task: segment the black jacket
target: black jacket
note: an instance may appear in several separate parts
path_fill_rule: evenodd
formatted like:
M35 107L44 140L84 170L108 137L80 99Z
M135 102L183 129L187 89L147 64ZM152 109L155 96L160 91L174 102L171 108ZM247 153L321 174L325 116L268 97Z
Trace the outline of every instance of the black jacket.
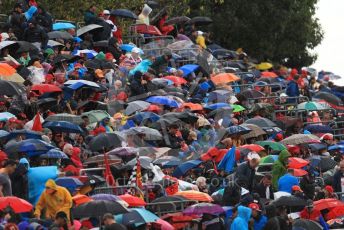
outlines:
M272 184L269 188L270 192L270 197L266 197L266 188L263 183L260 183L256 185L254 191L259 194L260 198L267 199L272 199L273 201L274 197L274 193L273 191Z
M109 39L108 44L108 48L107 48L109 52L113 55L115 59L119 62L119 60L121 56L121 54L122 54L120 49L117 48L119 47L115 47L116 43L117 43L117 39L113 37Z
M341 178L344 176L343 173L339 170L334 174L333 179L333 185L332 185L333 187L335 192L340 192L344 192L344 191L342 191L341 180Z
M241 178L239 179L245 180L248 186L248 190L250 191L254 188L255 170L250 167L248 162L245 162L238 166L236 173L236 178Z
M133 79L130 83L130 88L131 94L130 93L131 98L132 96L136 96L146 93L145 88L141 83L141 80L139 79Z
M42 43L42 47L45 47L48 41L48 37L46 32L40 26L36 26L32 28L27 28L24 33L24 40L29 42L32 43L37 42Z
M302 178L300 182L300 187L303 191L307 198L313 200L314 196L315 196L315 183L313 179L307 176L306 176Z
M25 17L24 15L19 13L15 11L14 10L10 16L9 21L9 22L11 26L13 29L14 33L18 39L19 40L21 40L23 36L23 24L25 21Z
M234 183L233 183L231 184L230 184L225 188L222 200L222 205L225 206L233 206L237 205L240 201L241 197L241 187L240 187Z

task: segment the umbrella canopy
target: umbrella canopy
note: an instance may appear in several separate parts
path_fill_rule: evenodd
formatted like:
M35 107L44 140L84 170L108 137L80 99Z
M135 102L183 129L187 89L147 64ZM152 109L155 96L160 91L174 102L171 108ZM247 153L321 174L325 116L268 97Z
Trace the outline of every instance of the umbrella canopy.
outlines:
M114 133L102 133L92 138L90 142L89 141L89 146L92 151L100 152L106 150L111 149L117 147L121 147L122 143L122 139L118 134Z
M319 92L315 94L312 98L313 99L320 100L318 99L323 100L331 104L338 106L342 104L343 103L341 99L335 95L331 93L327 92Z
M262 71L270 69L274 66L270 63L266 62L263 62L257 65L256 66L257 69L260 70L264 70Z
M0 75L3 76L9 76L13 75L16 71L13 67L6 63L0 63Z
M80 36L88 32L98 29L103 28L103 26L95 24L91 24L86 26L79 28L81 29L78 29L76 34L78 35L76 36Z
M245 90L240 93L240 94L244 96L249 99L255 99L260 98L265 96L262 92L255 90Z
M73 133L83 133L83 130L77 125L67 121L49 121L43 124L44 129L45 128L48 128L56 132Z
M181 161L180 159L174 156L163 156L153 161L153 163L157 165L162 164L167 162L176 161Z
M214 110L222 108L228 108L232 109L231 105L227 103L220 102L218 103L205 105L204 107L205 109Z
M129 211L128 209L118 202L102 200L93 200L93 201L80 205L72 210L73 215L75 218L79 218L92 217L97 218L101 217L105 214L107 213L116 214L128 213Z
M343 206L344 204L344 202L340 201L340 200L332 198L327 198L329 199L322 199L314 202L314 209L315 209L320 211L324 209L330 209L339 206Z
M6 208L10 207L13 211L15 213L22 213L31 212L33 208L33 206L28 202L27 201L14 196L8 196L6 197L0 197L0 210L4 211Z
M308 172L302 169L294 169L293 172L293 176L298 177L302 177L308 174Z
M57 22L59 23L54 23L53 26L53 30L63 30L74 29L75 27L76 26L70 23Z
M274 108L272 104L266 103L254 103L250 109L250 113L253 113L257 111L264 110L268 112L268 113L272 113L274 110Z
M312 125L308 125L304 127L304 130L307 130L312 133L333 133L333 129L330 126L326 125L320 125L314 124Z
M49 116L44 120L47 121L64 121L79 125L83 123L83 119L79 116L65 113L60 113L58 114L54 114Z
M216 90L211 92L210 91L208 98L208 102L214 102L212 101L219 102L225 102L227 101L229 96L233 93L227 90Z
M285 145L296 145L305 143L309 143L314 141L318 141L321 139L316 136L311 134L295 134L291 136L286 138L281 141L280 142Z
M77 206L81 205L82 204L87 203L93 200L93 199L85 195L77 195L72 197L73 201L73 203Z
M189 64L185 65L179 68L179 70L183 71L183 76L185 77L199 69L200 66L196 64Z
M52 149L47 152L47 153L40 155L40 158L53 159L68 159L69 157L63 152L58 149Z
M13 130L7 137L8 139L12 139L18 137L18 136L22 136L26 138L24 139L41 139L41 135L43 135L39 132L32 131L30 130L23 129L19 129L17 130Z
M81 115L83 116L87 116L89 119L89 121L92 125L92 123L96 123L101 121L105 119L106 118L110 118L110 116L106 111L100 110L91 110L93 111L86 112Z
M1 42L0 43L0 50L4 48L12 45L17 44L16 41L3 41Z
M127 9L115 9L117 10L112 10L110 14L117 17L132 19L136 20L138 18L136 14L131 11Z
M81 85L84 86L95 88L99 88L100 86L96 83L91 81L83 80L69 80L65 82L64 85L75 85L77 82L81 87Z
M116 148L108 152L108 156L109 155L126 156L137 155L139 151L139 149L138 148L130 147L119 147L117 148Z
M160 31L156 26L143 24L140 24L133 26L134 31L138 32L136 33L145 34L158 36L162 36L162 35Z
M306 200L293 196L283 196L277 199L278 200L273 201L273 204L277 207L281 206L294 207L300 207L304 208L307 204Z
M306 230L322 230L323 228L320 224L315 221L304 219L298 219L293 222L293 226L296 230L296 228L300 228Z
M144 136L144 140L162 140L162 135L158 130L142 126L140 127L133 127L129 129L124 131L123 133L128 136L129 135L142 135Z
M337 162L330 158L326 157L321 157L315 156L308 159L310 160L310 164L321 172L325 172L334 168L337 164Z
M224 84L237 81L241 79L237 76L231 73L221 73L219 74L218 74L213 77L211 77L211 81L216 85L220 84Z
M52 149L56 148L48 143L38 139L25 139L25 140L13 143L10 142L5 145L5 149L4 151L11 156L15 155L17 153L24 152L22 153L27 153L30 157L39 155L47 152L51 149Z
M88 159L84 161L84 165L95 164L100 165L104 165L104 154L100 154L92 157L89 157ZM122 159L114 155L107 155L108 164L112 165L114 164L118 164L122 163Z
M140 164L142 168L147 169L152 169L151 163L152 161L152 159L148 157L139 157ZM136 158L132 160L127 163L126 165L132 168L136 165L137 165L137 158Z
M146 206L146 202L140 198L139 197L133 196L129 194L123 194L125 195L120 195L119 198L120 198L129 204L129 207L137 207Z
M151 96L153 97L149 97L146 101L152 103L161 105L165 105L171 107L178 107L176 108L180 107L180 105L177 101L165 96Z
M277 78L278 76L276 73L267 71L265 71L261 73L261 77L264 78Z
M162 78L165 79L172 81L175 85L180 85L185 84L188 82L183 78L175 76L167 76Z
M13 75L8 76L0 75L0 79L13 82L19 83L23 83L25 80L25 79L21 77L18 73L14 73Z
M299 169L304 167L310 163L308 160L305 160L301 158L295 157L291 157L287 160L289 160L288 167L291 168L295 169Z
M159 219L159 217L149 211L145 209L139 208L132 208L134 209L130 209L129 212L121 215L117 215L116 218L116 222L121 223L127 226L129 226L133 228L138 227L145 224L149 223L153 223L158 221Z
M187 199L192 200L203 202L212 202L213 200L209 194L201 192L192 190L187 190L189 191L181 191L176 193L175 195L181 196Z
M203 110L203 106L200 104L188 102L189 103L183 103L182 108L191 110L192 111L198 111Z
M201 215L206 214L217 215L225 212L223 208L220 205L208 203L200 203L187 207L183 212L183 214L190 215Z
M186 23L191 20L189 17L185 16L181 16L177 17L174 17L167 20L165 22L166 25L183 24Z
M208 17L198 16L199 17L195 17L188 21L187 24L194 24L196 26L203 26L208 25L214 22L213 21L212 19Z
M331 209L329 213L326 215L326 219L328 220L333 219L344 216L344 204L340 205L342 206L338 206L336 207Z
M236 135L240 135L249 133L251 130L251 129L244 127L240 125L236 125L238 126L232 126L227 128L226 130L226 134L231 135L229 136Z
M117 202L122 204L123 206L128 207L128 204L123 200L119 197L115 195L109 194L97 194L90 197L94 200L104 201Z
M172 175L173 177L177 177L178 178L182 176L188 171L200 165L203 162L200 160L193 160L185 162L177 167L174 171Z
M5 121L5 122L12 118L13 118L17 117L11 113L7 112L4 112L0 113L0 121Z
M16 50L17 53L26 52L36 52L38 51L37 47L32 44L32 43L25 41L17 41L18 46L19 44L19 49Z
M50 48L51 47L63 46L65 45L61 43L53 40L49 40L47 44Z
M260 118L252 118L245 121L244 124L253 124L259 126L261 128L268 128L277 127L277 125L273 122L270 120L266 118L258 117Z
M302 110L312 110L310 111L318 110L322 110L327 109L321 104L316 102L310 101L311 102L306 102L300 103L297 107L297 109Z
M275 162L276 160L277 162L278 156L279 155L269 155L267 156L266 156L262 158L261 159L259 163L260 165L265 164L270 164Z
M261 135L267 134L266 133L263 129L256 125L252 124L243 124L241 126L252 130L249 133L245 134L242 135L243 138L246 139L260 136Z
M271 148L272 150L277 151L281 151L287 149L286 146L281 143L277 142L267 141L259 141L254 143L264 147L267 146Z
M143 111L147 109L150 105L150 103L143 101L139 101L141 100L137 101L129 102L127 108L126 108L124 113L126 114L124 115L130 115L138 111Z
M73 38L73 37L70 33L62 31L54 31L47 33L47 34L50 40L51 39L57 39L72 40Z
M255 144L248 144L240 146L240 148L249 149L250 151L259 152L265 150L265 148L259 145Z
M0 95L14 96L17 95L24 95L25 91L25 88L23 84L12 82L1 80L0 81Z
M58 92L62 92L62 89L59 87L55 85L49 84L40 84L38 85L33 85L31 89L33 91L37 91L41 94L48 93Z
M82 186L83 186L83 184L79 179L71 177L60 177L55 180L55 181L57 185L67 188L71 193L74 193L76 190L78 188Z

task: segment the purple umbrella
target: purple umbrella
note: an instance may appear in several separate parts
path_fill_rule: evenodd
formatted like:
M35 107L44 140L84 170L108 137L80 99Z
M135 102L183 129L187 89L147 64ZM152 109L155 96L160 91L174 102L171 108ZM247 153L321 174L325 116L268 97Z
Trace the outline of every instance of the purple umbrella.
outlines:
M197 204L190 206L183 211L183 214L190 215L197 215L208 214L215 215L220 214L224 212L224 210L220 205L208 203L201 203Z
M97 194L90 197L94 200L101 200L108 201L117 202L121 204L126 207L128 207L128 203L124 201L124 200L119 197L115 195L109 194Z

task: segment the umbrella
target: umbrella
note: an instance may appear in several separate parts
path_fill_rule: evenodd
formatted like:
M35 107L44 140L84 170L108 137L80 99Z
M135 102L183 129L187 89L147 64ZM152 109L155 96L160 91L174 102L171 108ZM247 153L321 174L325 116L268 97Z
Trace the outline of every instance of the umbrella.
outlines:
M161 157L153 161L153 163L157 165L172 161L181 161L180 159L174 156L164 156L162 157Z
M139 157L140 164L142 168L146 169L150 169L151 171L152 167L151 165L152 159L148 157L147 157ZM132 168L136 165L137 165L137 158L136 158L132 160L127 163L126 166L128 166Z
M1 112L0 115L0 120L1 122L5 122L12 118L13 118L17 117L11 113L7 112Z
M177 177L178 178L182 176L188 171L199 166L202 162L201 160L189 160L191 161L187 161L179 165L174 171L172 175L173 177Z
M124 131L123 133L126 135L142 135L144 136L144 140L162 140L162 136L160 132L158 130L142 126L143 127L133 127L129 129Z
M268 113L272 113L274 110L274 108L272 104L266 103L254 103L250 109L250 113L253 113L260 110L264 110L268 112Z
M55 65L56 65L63 62L72 62L78 57L72 57L74 56L63 54L59 54L61 55L58 55L54 58L53 63Z
M108 152L108 156L109 155L126 156L137 155L137 154L139 151L139 149L138 148L130 147L119 147L117 148L116 148Z
M268 146L269 147L273 150L276 151L281 151L287 149L286 146L281 143L277 142L267 141L259 141L254 143L264 147Z
M22 136L26 138L24 139L41 139L42 134L40 132L30 131L32 130L20 129L16 129L18 130L13 130L7 137L8 139L12 139L18 137L18 136Z
M49 121L43 124L43 126L44 128L48 128L55 132L58 132L63 133L61 132L68 133L83 133L83 130L77 125L67 121Z
M183 78L175 76L165 76L167 77L163 77L163 79L166 79L171 81L176 85L182 85L187 83L187 81Z
M201 215L206 214L217 215L225 212L223 208L219 205L218 204L204 203L200 203L187 207L183 212L183 214L190 215Z
M129 207L135 207L146 206L146 202L142 199L138 197L130 195L131 194L123 194L125 195L120 195L119 198L120 198L125 201L125 202L129 204Z
M83 80L69 80L65 82L64 85L76 85L74 84L79 83L80 85L84 85L88 87L99 88L99 85L96 83L91 81Z
M65 45L61 43L53 40L48 40L47 46L52 47L60 46L64 46Z
M191 111L198 111L203 110L203 106L200 104L188 102L189 103L183 103L182 108L187 109L189 109Z
M264 150L266 149L261 146L256 144L248 144L240 146L240 148L249 149L250 151L259 152Z
M78 125L83 123L83 119L79 116L71 114L63 113L59 113L61 114L54 114L49 116L44 120L47 121L64 121L76 124Z
M107 149L111 149L117 147L121 147L122 143L122 140L120 136L115 133L102 133L92 138L89 144L90 149L93 151L99 152Z
M155 113L151 112L142 112L135 114L134 117L130 118L133 119L135 122L139 123L139 124L148 120L152 122L155 122L159 120L160 118L160 116Z
M73 196L72 198L73 200L73 204L74 202L75 206L78 206L82 204L87 203L93 200L93 199L85 195L75 195L77 196Z
M317 156L315 157L310 158L310 164L314 167L315 167L321 172L325 172L334 168L337 164L338 163L330 158L324 157L319 157Z
M286 138L281 141L280 142L285 145L295 145L312 142L313 141L317 141L321 140L316 136L311 134L295 134Z
M339 150L337 151L344 152L344 145L331 145L333 146L329 146L328 149L330 151Z
M57 39L72 40L73 38L73 37L70 33L62 31L53 31L51 32L50 32L47 34L50 40L51 39Z
M222 73L218 74L213 77L211 77L211 81L216 85L221 84L226 84L232 82L234 82L239 80L241 79L237 76L231 73Z
M126 108L124 113L126 114L124 115L130 115L138 111L142 111L147 109L150 105L150 103L143 101L139 101L141 100L137 101L129 102L127 108Z
M261 77L264 78L277 78L278 76L276 73L267 71L265 71L261 73Z
M259 163L260 165L265 164L269 164L273 163L278 159L278 155L269 155L267 156L266 156L262 158L261 159Z
M117 10L112 10L110 14L117 17L127 18L132 19L136 19L138 18L136 14L129 10L125 9L115 9Z
M165 96L154 96L150 97L145 101L156 104L165 105L171 107L178 107L176 108L180 107L180 105L177 101Z
M4 130L0 130L0 139L5 138L9 135L9 132L8 132ZM1 122L1 118L0 120Z
M312 151L316 151L325 150L327 149L327 145L326 144L318 143L313 143L315 144L310 144L308 145Z
M94 50L86 49L82 49L84 50L78 50L74 53L72 54L75 56L80 56L84 55L85 56L89 59L91 59L98 55L98 54L99 53Z
M0 210L4 211L6 208L10 207L13 211L15 213L22 213L31 212L33 208L33 206L28 202L24 200L14 196L8 196L6 197L0 197Z
M278 200L273 201L273 204L277 207L281 206L294 207L300 207L304 208L307 204L306 200L302 199L298 197L292 196L283 196L277 199Z
M38 51L37 47L32 44L32 43L25 41L17 41L17 42L19 45L19 49L16 50L17 53L26 52L34 52Z
M83 184L79 179L71 177L60 177L55 180L55 181L57 185L67 188L71 193L74 193L77 188L83 186Z
M84 66L90 69L110 69L114 68L113 64L111 62L104 60L96 59L92 59L94 60L87 60L84 65L86 65ZM98 84L97 87L99 87Z
M53 30L63 30L74 29L75 27L76 26L70 23L57 22L59 23L54 23L53 26Z
M270 63L266 62L263 62L257 65L256 66L257 69L260 70L267 70L272 68L274 66Z
M338 106L342 104L343 103L341 99L335 95L331 93L327 92L319 92L315 94L312 98L313 99L318 99L323 100L334 105L337 105Z
M26 80L17 73L13 73L15 74L8 76L0 75L0 79L13 82L20 83L22 83Z
M344 204L340 205L342 206L338 206L334 208L332 208L326 216L326 219L333 219L344 216Z
M206 193L201 192L192 190L187 190L189 191L181 191L176 193L175 195L182 196L187 199L192 200L203 202L211 202L214 200Z
M287 160L289 160L288 167L291 168L295 169L299 169L304 167L310 163L308 160L305 160L301 158L295 157L291 157Z
M333 129L330 126L326 125L312 124L310 125L306 125L308 126L304 127L304 130L307 130L312 133L333 133Z
M133 48L137 47L136 46L131 44L123 44L121 45L120 46L120 47L122 51L131 52Z
M166 25L183 24L186 23L191 20L189 17L185 16L181 16L177 17L174 17L167 20L165 22Z
M221 102L225 102L229 99L227 98L233 93L227 90L216 90L211 92L210 92L208 96L208 102L214 102L212 101Z
M198 16L199 17L195 17L188 21L187 24L194 24L196 26L203 26L208 25L214 22L213 21L213 20L208 17Z
M214 110L222 108L231 108L231 105L227 103L220 102L220 103L211 104L204 106L205 109Z
M320 224L315 221L310 220L306 219L298 219L293 222L293 229L300 228L306 230L322 230L323 228Z
M116 202L121 204L126 207L130 206L127 204L129 203L127 203L123 200L117 196L116 195L108 194L97 194L90 197L94 200L103 201L105 201Z
M0 43L0 50L4 48L12 45L17 44L16 41L3 41L1 42Z
M322 199L314 202L314 209L315 209L320 211L324 209L330 209L339 206L343 206L344 204L344 202L340 201L340 200L332 198L327 198L329 199Z
M24 95L25 91L25 89L24 85L18 83L1 80L0 81L0 95L14 96L17 95Z
M302 110L324 110L325 108L322 104L315 102L312 101L308 102L304 102L298 105L297 108L297 109Z
M249 99L255 99L260 98L265 96L262 92L255 90L244 90L246 91L242 91L240 94L244 96Z
M152 25L140 24L133 26L134 31L136 31L136 33L152 35L158 36L162 36L162 35L159 29L156 27Z
M144 224L157 222L159 219L159 217L149 211L145 209L139 208L133 208L128 211L130 212L121 215L117 215L116 218L116 222L121 223L124 225L129 226L135 228L139 227L140 225L144 225Z
M185 65L179 68L179 70L183 71L183 75L184 77L187 76L192 73L199 69L200 66L195 64L189 64Z
M13 75L16 71L13 67L6 63L0 63L0 75L5 76L9 76Z
M294 169L293 172L293 176L298 177L302 177L308 174L308 172L302 169Z
M245 111L246 110L243 106L234 104L230 106L233 108L233 112L235 113Z
M55 85L49 84L40 84L38 85L33 85L31 89L33 91L37 91L41 94L48 93L58 92L62 92L62 89L59 87Z
M75 218L79 218L92 217L97 218L102 217L102 216L107 213L116 214L126 213L130 211L129 210L121 204L118 202L102 200L93 200L93 201L80 205L72 210L73 215Z
M196 123L199 119L199 118L196 114L186 111L182 111L184 112L172 112L164 114L161 118L163 119L176 118L186 123Z
M93 111L86 112L81 115L83 116L87 116L89 119L89 121L92 125L92 123L96 123L101 121L105 119L106 118L110 118L110 116L106 111L100 110L91 110Z
M100 154L92 157L86 158L88 159L84 161L84 165L94 164L103 165L104 165L104 154ZM107 155L108 163L109 165L118 164L122 163L122 160L118 157L114 155Z
M263 129L256 125L252 124L241 124L242 127L245 127L252 130L248 133L241 136L245 139L261 136L259 135L262 135L266 134L266 133Z
M241 126L242 125L239 125L235 126L231 126L226 129L226 134L231 136L232 135L240 135L249 133L251 130L251 129Z
M246 120L244 124L253 124L259 126L261 128L268 128L277 127L277 125L273 122L270 120L266 118L258 117L259 118L254 118Z
M17 153L23 152L28 154L30 157L39 155L45 153L51 149L52 149L56 148L48 143L38 139L27 139L25 140L13 143L10 142L5 145L5 149L4 151L11 156Z
M76 36L80 36L91 31L98 29L103 28L103 26L95 24L91 24L86 26L79 28L81 29L78 29L76 34L78 35Z
M55 159L68 159L69 157L63 152L58 149L52 149L47 152L47 153L40 155L40 158Z

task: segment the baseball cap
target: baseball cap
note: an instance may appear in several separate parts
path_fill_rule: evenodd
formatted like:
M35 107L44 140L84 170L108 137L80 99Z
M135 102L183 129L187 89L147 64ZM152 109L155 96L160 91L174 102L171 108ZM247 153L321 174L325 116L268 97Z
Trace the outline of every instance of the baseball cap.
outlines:
M300 186L295 185L293 186L292 187L292 191L296 191L303 192L303 191L300 187Z
M201 31L197 31L198 36L199 35L203 35L205 33Z
M325 191L326 189L329 193L333 193L334 191L333 187L329 185L327 185L326 187L325 185Z
M99 78L104 78L104 75L102 70L100 69L96 69L95 71L95 75Z
M250 203L248 207L252 209L252 210L261 211L261 210L258 204L254 203Z
M110 14L109 10L104 10L103 13L103 15L110 15Z

